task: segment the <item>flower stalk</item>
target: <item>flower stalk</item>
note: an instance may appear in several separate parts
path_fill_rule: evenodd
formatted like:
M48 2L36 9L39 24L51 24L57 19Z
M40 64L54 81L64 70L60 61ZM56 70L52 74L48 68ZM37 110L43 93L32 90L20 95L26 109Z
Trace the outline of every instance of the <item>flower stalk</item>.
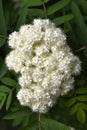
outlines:
M86 46L84 46L81 48L75 51L75 52L79 52L85 50L87 48L87 44Z
M41 130L41 115L39 111L38 120L39 126L39 130Z
M45 15L46 20L47 18L47 10L45 5L44 0L41 0L42 2Z
M8 39L8 37L4 35L0 35L0 38L7 39Z

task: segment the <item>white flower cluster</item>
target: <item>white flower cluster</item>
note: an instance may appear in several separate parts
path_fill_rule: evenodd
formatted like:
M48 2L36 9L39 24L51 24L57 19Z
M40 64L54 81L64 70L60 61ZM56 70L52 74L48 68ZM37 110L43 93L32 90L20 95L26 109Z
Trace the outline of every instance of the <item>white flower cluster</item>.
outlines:
M35 19L33 23L33 25L24 25L20 28L19 32L13 32L9 37L9 46L13 49L10 53L6 58L6 63L9 69L9 70L13 70L17 72L20 72L21 76L19 78L19 83L21 87L20 91L18 92L17 97L21 104L21 105L28 106L34 111L39 111L40 113L44 113L48 111L50 107L52 107L55 102L60 95L64 95L65 94L73 88L73 86L74 80L73 75L78 75L80 72L81 68L81 64L79 58L73 54L72 53L66 41L66 37L60 28L56 28L54 24L47 19L41 20L43 19Z

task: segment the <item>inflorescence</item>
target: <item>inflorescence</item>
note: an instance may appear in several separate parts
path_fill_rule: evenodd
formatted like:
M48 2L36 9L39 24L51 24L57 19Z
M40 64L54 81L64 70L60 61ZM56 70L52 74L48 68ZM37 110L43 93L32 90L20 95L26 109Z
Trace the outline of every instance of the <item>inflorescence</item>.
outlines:
M21 105L25 106L29 106L33 111L42 113L46 113L49 109L51 107L54 105L59 96L64 95L72 89L73 89L74 77L72 76L80 74L81 68L81 63L78 57L73 54L70 48L67 44L66 37L62 30L60 28L56 28L54 24L48 19L35 19L32 25L30 24L21 26L21 27L18 33L16 31L9 35L9 42L8 40L9 45L12 49L12 51L7 55L6 59L6 63L7 65L9 70L13 70L18 73L19 71L21 75L19 78L19 83L21 87L20 91L18 92L17 97L20 102Z

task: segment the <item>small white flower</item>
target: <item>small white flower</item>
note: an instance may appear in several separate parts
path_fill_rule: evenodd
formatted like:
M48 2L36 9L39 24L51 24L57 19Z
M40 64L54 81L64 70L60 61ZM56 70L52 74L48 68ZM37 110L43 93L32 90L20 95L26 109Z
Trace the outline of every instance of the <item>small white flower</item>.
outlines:
M48 19L35 19L32 25L24 25L20 28L19 32L14 32L10 34L8 43L11 48L13 49L10 53L6 58L6 63L9 69L9 70L13 70L16 72L20 72L21 76L19 78L19 83L21 87L20 91L18 92L17 97L20 102L21 105L27 106L31 108L34 111L42 113L46 113L49 109L49 108L53 106L56 101L58 97L65 94L73 88L74 79L73 76L79 74L81 70L81 63L78 57L73 54L66 41L66 37L62 30L60 28L56 28L54 24Z

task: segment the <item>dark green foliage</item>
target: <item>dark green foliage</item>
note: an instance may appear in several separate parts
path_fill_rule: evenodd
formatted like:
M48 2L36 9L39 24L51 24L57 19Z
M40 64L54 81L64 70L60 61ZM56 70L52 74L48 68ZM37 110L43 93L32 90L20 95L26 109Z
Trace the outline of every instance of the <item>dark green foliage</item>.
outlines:
M2 78L7 72L7 68L3 60L1 58L0 61L0 78Z
M79 0L81 6L84 12L87 14L87 1L85 0Z
M75 2L72 2L71 7L72 8L72 12L73 12L75 19L76 23L78 25L79 28L78 28L78 31L80 31L81 34L82 34L82 39L84 39L84 42L87 42L87 36L86 35L87 35L87 26L86 26L84 19L80 11L79 7L77 5ZM84 43L81 44L84 45ZM84 31L83 30L84 30ZM85 44L86 44L86 43Z
M82 123L84 123L86 120L86 115L85 110L87 110L87 104L86 106L87 98L87 88L78 88L73 91L73 95L69 96L68 99L69 97L68 101L65 102L65 105L68 107L70 107L70 115L72 115L76 113L77 117L78 120Z
M57 26L69 21L72 20L73 16L72 14L68 14L68 15L61 16L58 18L56 18L52 20Z
M16 81L8 77L5 77L0 80L3 84L10 86L14 86L18 83Z
M11 89L6 86L2 85L0 87L0 92L9 92L10 90Z
M28 11L27 6L25 6L20 12L19 17L17 23L16 28L18 28L22 25L26 23L26 18Z
M29 7L36 6L41 6L42 5L42 1L44 1L44 3L46 3L50 0L40 0L34 1L30 0L26 0L22 2L21 5L25 5L26 4L27 6L27 3Z
M8 110L10 106L12 98L12 91L10 90L7 98L6 105L6 110Z
M45 119L42 119L41 122L42 130L50 130L48 129L52 130L54 129L57 130L70 130L72 129L67 126L63 124L58 122L51 119L47 119L49 118Z
M86 117L85 113L81 107L79 107L77 112L77 116L78 120L82 123L84 123L85 119L86 121Z
M14 31L19 29L21 25L26 24L30 24L33 20L35 18L48 18L56 24L56 26L60 26L63 29L67 36L67 40L69 45L72 49L75 54L79 56L82 62L82 71L80 76L76 77L75 86L74 90L72 90L65 96L59 99L55 106L46 114L45 115L41 115L41 120L40 124L41 126L41 130L69 130L71 129L67 126L72 126L76 128L76 130L86 130L87 128L87 122L86 118L87 114L87 0L33 0L23 0L20 2L15 3L10 0L0 0L0 101L1 117L4 119L3 122L6 120L12 120L12 125L15 126L19 126L18 130L38 130L38 113L33 113L29 108L20 106L19 102L17 102L16 94L19 88L19 86L17 82L18 75L17 75L12 71L8 71L6 66L5 63L5 58L7 54L9 51L7 43L7 39L9 34ZM83 48L82 50L78 51L77 50L81 48ZM66 124L68 125L63 125Z
M50 6L47 10L47 14L50 15L51 15L59 10L64 8L65 6L69 4L70 0L65 0L67 1L64 0L60 0L62 1L59 1L56 3Z
M6 25L5 20L3 9L2 0L0 0L0 34L5 35L7 34L7 29ZM5 39L1 38L0 39L0 46L1 46L5 43Z

